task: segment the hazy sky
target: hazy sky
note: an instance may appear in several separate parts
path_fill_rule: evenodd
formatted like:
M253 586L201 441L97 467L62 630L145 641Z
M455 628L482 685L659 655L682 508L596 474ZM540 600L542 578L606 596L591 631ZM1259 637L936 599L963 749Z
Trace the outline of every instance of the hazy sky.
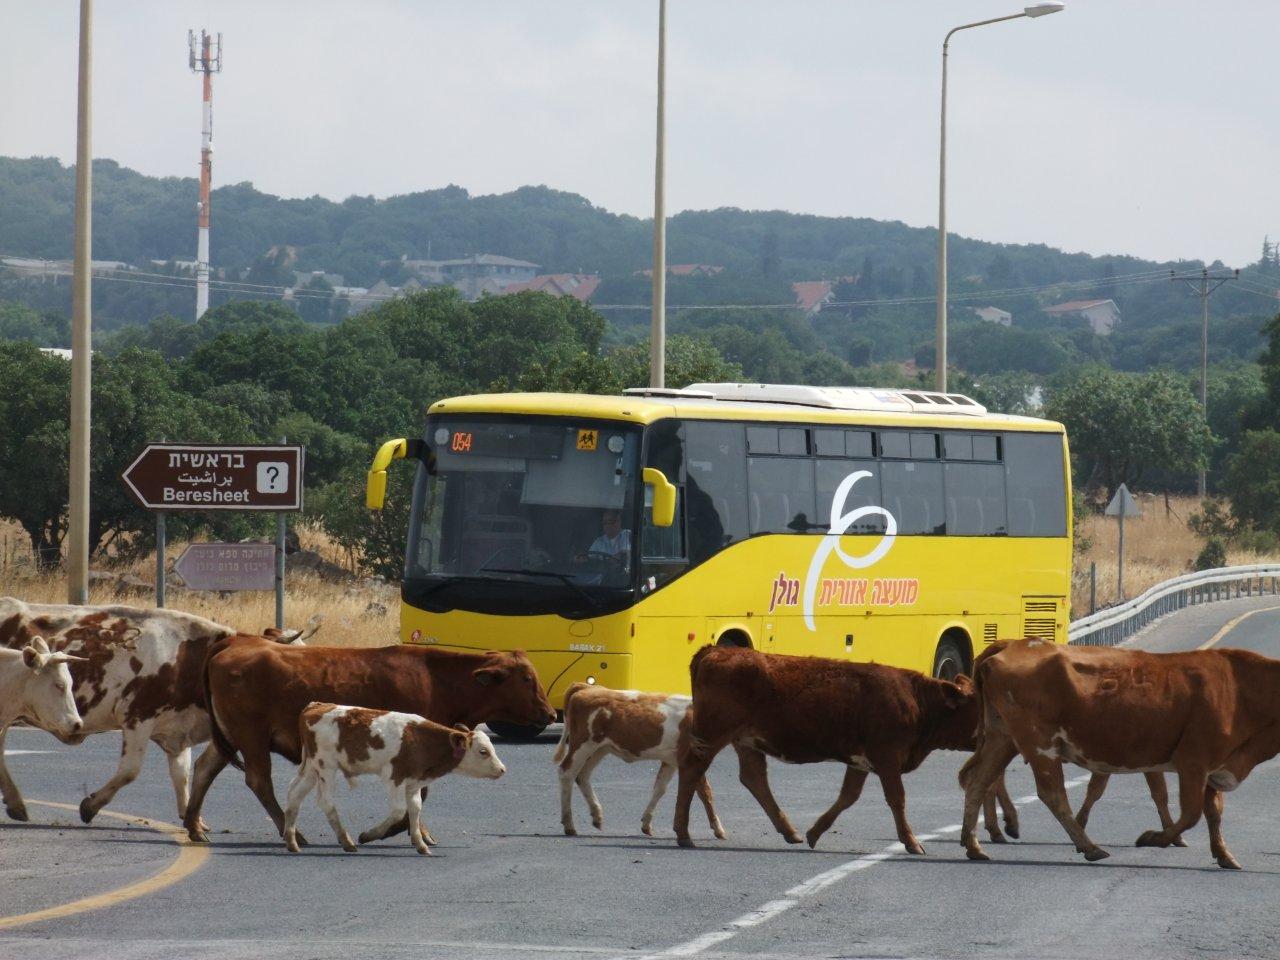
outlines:
M533 182L573 191L610 210L646 216L652 208L656 0L217 0L98 0L95 40L95 153L152 175L197 175L201 85L187 69L186 30L203 26L224 33L226 68L215 80L215 185L248 180L262 190L286 196L402 193L456 183L475 193L503 192ZM1264 233L1280 237L1280 76L1276 64L1280 1L1266 0L1069 0L1065 12L1034 20L1022 19L957 34L951 49L949 223L952 232L994 241L1043 242L1069 250L1245 263L1257 259ZM951 26L1019 10L1017 0L668 0L668 210L737 207L897 219L913 225L936 225L940 44ZM77 4L72 0L0 0L0 155L74 157Z

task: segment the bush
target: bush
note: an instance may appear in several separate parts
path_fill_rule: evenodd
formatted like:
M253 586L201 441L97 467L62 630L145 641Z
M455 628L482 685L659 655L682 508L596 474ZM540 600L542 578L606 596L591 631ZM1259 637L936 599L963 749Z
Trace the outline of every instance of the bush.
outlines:
M1231 539L1232 545L1243 551L1260 554L1274 554L1280 547L1280 540L1274 532L1266 530L1254 530L1242 529Z
M1195 569L1198 571L1217 568L1226 566L1226 551L1224 543L1220 538L1211 537L1207 542L1195 560Z
M1240 525L1233 515L1229 503L1219 499L1205 499L1201 505L1201 512L1191 514L1187 522L1189 529L1202 538L1217 538L1223 540L1232 540L1240 531Z

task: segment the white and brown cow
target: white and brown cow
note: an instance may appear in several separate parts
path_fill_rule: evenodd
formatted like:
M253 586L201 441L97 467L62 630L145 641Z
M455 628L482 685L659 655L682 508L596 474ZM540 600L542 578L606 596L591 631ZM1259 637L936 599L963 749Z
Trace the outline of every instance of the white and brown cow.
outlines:
M52 652L42 637L36 636L18 651L0 647L0 790L7 810L14 819L27 820L27 814L20 794L2 762L4 736L10 724L21 718L65 740L75 738L82 731L82 720L75 703L72 678L66 663L77 659L66 654Z
M344 850L354 853L358 848L342 823L332 798L332 787L339 773L350 781L365 773L380 776L389 791L390 815L377 830L387 833L407 815L411 842L421 855L431 854L419 824L424 788L449 772L482 779L499 779L506 771L486 733L459 724L451 728L412 714L312 701L299 715L298 730L303 749L301 766L289 787L284 818L284 839L289 852L300 852L296 823L300 805L313 788L317 790L317 799Z
M120 729L124 740L118 769L108 782L81 801L80 816L86 823L140 772L148 742L155 742L167 756L180 817L185 815L191 779L191 748L210 739L210 726L204 700L202 665L211 643L236 634L234 629L185 612L124 606L87 606L30 604L14 598L0 598L0 648L20 649L38 634L47 638L51 650L77 655L70 667L75 701L84 725L68 742L79 742L91 734ZM7 813L16 820L28 818L20 795L15 787L5 795ZM271 633L282 644L299 639L308 632ZM3 736L0 732L0 779L13 786L3 762Z
M653 812L678 768L677 749L691 701L689 696L656 694L575 683L566 691L564 705L564 728L553 759L559 767L562 826L566 835L576 835L572 812L572 786L576 782L587 802L595 828L603 826L603 809L589 779L597 765L607 756L617 756L630 763L642 760L657 760L660 764L648 803L641 818L641 831L651 836ZM714 807L711 789L704 777L696 788L715 836L722 840L726 835Z

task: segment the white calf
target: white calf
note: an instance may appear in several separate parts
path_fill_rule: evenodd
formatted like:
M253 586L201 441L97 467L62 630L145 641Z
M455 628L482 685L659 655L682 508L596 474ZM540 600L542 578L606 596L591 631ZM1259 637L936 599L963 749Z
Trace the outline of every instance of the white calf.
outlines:
M51 653L44 639L37 636L19 651L0 647L0 751L2 751L5 733L10 725L21 717L65 740L76 737L82 729L82 720L75 703L71 676L66 662L84 659L61 653ZM25 814L20 795L5 767L0 763L0 793L11 816L18 812Z
M341 822L331 795L334 776L340 772L350 781L360 774L380 775L388 789L391 810L386 820L371 832L383 836L408 814L411 841L420 854L430 855L419 821L424 788L436 779L452 772L483 779L500 778L506 770L485 733L462 726L446 727L413 714L312 702L299 715L299 731L303 749L301 765L289 788L284 821L285 843L290 852L299 852L296 823L300 805L313 788L317 788L317 800L345 851L354 852L358 849Z
M641 818L642 833L652 835L652 816L678 766L677 749L691 701L688 696L654 694L576 683L566 691L564 729L553 759L559 766L562 823L566 835L577 835L572 816L572 784L576 782L589 806L593 824L598 830L603 824L603 809L589 779L595 768L607 755L615 755L630 763L639 760L660 760L650 799ZM715 810L710 786L703 777L697 788L715 836L722 840L726 834Z

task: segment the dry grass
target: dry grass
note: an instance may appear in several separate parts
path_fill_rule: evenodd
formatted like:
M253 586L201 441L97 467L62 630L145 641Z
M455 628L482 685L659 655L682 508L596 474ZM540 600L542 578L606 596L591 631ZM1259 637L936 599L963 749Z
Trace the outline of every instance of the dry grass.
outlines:
M313 643L337 646L381 646L397 641L400 603L398 590L386 585L365 582L330 583L306 572L289 573L286 579L285 626L301 627L313 613L321 613L325 621ZM0 523L0 596L13 596L35 603L66 603L67 579L64 571L41 572L36 569L26 536L18 525ZM252 633L275 624L275 592L211 593L184 590L168 580L167 607L193 613ZM154 593L117 594L112 580L91 584L90 602L94 604L124 603L147 607L154 605ZM154 585L155 553L131 563L95 559L92 567L115 575L130 574ZM345 557L319 531L304 526L298 530L303 548L321 553L327 560L346 566ZM170 566L188 544L172 542L166 548Z
M1124 598L1131 599L1157 583L1194 570L1194 561L1205 543L1187 527L1186 519L1200 508L1195 497L1173 497L1167 503L1162 496L1138 494L1138 501L1144 516L1125 520ZM1089 571L1091 562L1097 563L1097 601L1100 608L1117 602L1117 568L1118 520L1098 514L1091 514L1082 522L1082 535L1091 542L1088 549L1076 554L1073 581L1073 618L1089 613ZM1280 555L1260 554L1228 547L1227 561L1230 565L1280 561Z
M400 598L396 589L365 581L348 584L327 582L306 573L291 573L287 582L286 625L298 628L314 613L321 613L326 621L315 641L324 645L377 646L395 642L398 634ZM1158 582L1189 572L1204 542L1189 530L1185 520L1199 508L1194 497L1170 498L1167 508L1163 497L1138 495L1143 517L1126 521L1125 598L1132 598ZM1082 532L1091 545L1074 557L1072 617L1089 613L1089 563L1097 563L1097 595L1099 608L1117 602L1117 520L1093 513L1083 521ZM63 572L41 573L35 569L28 543L19 526L0 522L0 593L33 602L66 602L66 578ZM274 624L274 593L262 592L222 594L187 591L170 584L168 607L194 613L250 632ZM348 559L319 530L303 526L298 530L303 547L320 553L332 562L347 567ZM150 584L155 581L153 555L128 564L108 560L93 565L114 574L131 573ZM110 581L92 586L91 603L129 603L149 607L154 601L152 593L121 598ZM1228 548L1228 564L1244 564L1280 560L1280 555L1265 555ZM170 543L169 558L179 557L186 543ZM386 613L370 607L371 603L382 604Z

